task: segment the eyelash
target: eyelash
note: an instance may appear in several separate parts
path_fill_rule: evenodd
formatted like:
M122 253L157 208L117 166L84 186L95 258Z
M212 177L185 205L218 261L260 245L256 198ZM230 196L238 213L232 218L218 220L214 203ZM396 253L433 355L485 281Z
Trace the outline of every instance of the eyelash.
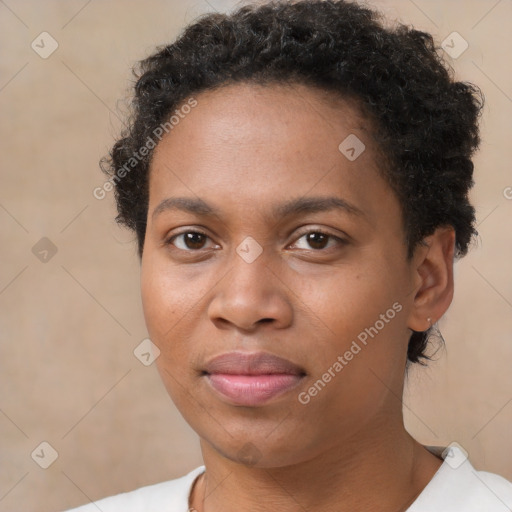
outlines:
M321 229L317 228L315 229L311 229L300 234L296 240L296 242L307 235L312 234L321 234L329 238L328 244L331 239L335 240L340 246L348 245L348 241ZM198 234L210 239L210 237L205 233L197 229L193 230L188 230L174 234L164 241L166 246L173 245L173 241L180 236L187 234ZM199 249L182 249L175 247L177 250L190 253L203 251L203 248ZM310 250L314 252L327 252L330 248L315 249L311 248Z

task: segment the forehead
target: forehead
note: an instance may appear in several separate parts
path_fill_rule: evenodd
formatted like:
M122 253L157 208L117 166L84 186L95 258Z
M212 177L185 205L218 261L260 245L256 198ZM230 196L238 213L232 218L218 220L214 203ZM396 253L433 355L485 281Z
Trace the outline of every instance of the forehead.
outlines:
M370 121L362 115L355 102L322 90L300 84L258 85L241 83L194 95L197 104L159 143L153 156L150 177L150 211L170 195L182 196L211 197L219 203L244 205L248 207L262 208L272 198L331 194L335 189L354 204L367 202L367 196L388 185L380 177L378 149L373 145ZM345 152L347 140L360 154L354 159Z
M296 141L305 138L313 141L330 133L336 138L341 136L345 130L354 130L370 134L372 127L368 115L363 115L358 101L327 90L299 83L276 83L264 85L245 82L241 82L202 92L194 96L198 105L179 122L179 126L174 126L171 133L187 131L187 136L200 135L207 141L208 130L211 138L233 144L238 144L246 142L271 144L276 134L280 134L280 140L275 142L282 143L282 136L291 135ZM197 121L190 131L190 126L191 120Z

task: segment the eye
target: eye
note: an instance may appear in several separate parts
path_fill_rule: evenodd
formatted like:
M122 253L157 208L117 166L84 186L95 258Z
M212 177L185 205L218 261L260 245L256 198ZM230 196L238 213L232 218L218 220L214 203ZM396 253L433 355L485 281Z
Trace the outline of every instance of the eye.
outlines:
M337 245L345 245L349 242L336 236L318 229L314 229L316 230L311 230L303 234L294 244L296 248L301 240L305 240L303 241L310 246L297 247L300 249L312 250L325 250Z
M302 249L318 251L325 250L337 245L346 245L348 242L342 238L318 229L313 229L301 235L292 247ZM165 242L166 245L172 245L180 250L188 252L193 252L208 248L207 243L210 237L201 231L189 230L171 236ZM301 240L304 241L301 248Z
M173 245L177 248L185 251L192 252L196 250L200 250L205 248L205 244L209 237L204 233L197 231L189 230L181 233L175 234L165 241L165 245Z

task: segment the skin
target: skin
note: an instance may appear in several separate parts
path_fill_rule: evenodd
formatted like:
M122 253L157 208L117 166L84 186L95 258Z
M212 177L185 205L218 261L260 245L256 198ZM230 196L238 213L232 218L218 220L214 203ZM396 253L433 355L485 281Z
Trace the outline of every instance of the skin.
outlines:
M371 136L372 123L361 115L354 102L333 97L303 84L260 86L239 83L195 96L198 104L156 147L151 166L147 231L141 264L141 288L144 313L150 336L161 352L156 364L168 392L185 419L199 436L206 472L195 482L191 504L198 512L265 511L404 511L433 477L442 462L414 440L403 427L402 400L407 345L412 330L425 330L443 315L452 300L454 233L452 227L440 227L407 259L400 204L376 165L383 160ZM235 406L222 399L210 387L201 373L207 359L231 350L266 351L290 360L307 371L298 387L258 407ZM397 301L402 309L308 404L299 403L298 393L309 389L350 347L364 329L373 325ZM291 199L320 196L341 198L363 211L357 216L337 209L272 217L273 207ZM167 207L155 212L162 201L174 197L200 198L219 211L214 217ZM349 134L355 134L367 147L355 161L349 161L337 148ZM251 264L238 255L235 249L250 235L264 250ZM181 233L200 230L204 235L188 245ZM311 244L304 234L321 230L330 237L314 237ZM253 455L251 462L240 457L244 449Z

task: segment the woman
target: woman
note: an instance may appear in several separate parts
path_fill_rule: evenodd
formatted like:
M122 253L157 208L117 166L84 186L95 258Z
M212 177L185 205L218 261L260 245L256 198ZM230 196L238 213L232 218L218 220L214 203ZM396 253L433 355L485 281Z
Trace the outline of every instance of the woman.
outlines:
M439 58L430 35L402 26L386 29L375 13L352 2L306 0L246 6L231 14L208 14L186 29L175 43L159 49L140 64L130 127L103 164L117 195L118 221L135 231L138 241L144 314L161 377L176 406L199 436L205 464L181 478L101 500L74 510L210 512L251 511L374 511L385 512L500 511L512 508L512 484L498 475L474 470L461 447L424 447L404 429L401 398L407 366L428 360L428 333L450 306L453 295L453 261L466 254L474 230L475 212L468 199L473 169L471 158L479 143L477 120L482 104L478 88L454 80Z

